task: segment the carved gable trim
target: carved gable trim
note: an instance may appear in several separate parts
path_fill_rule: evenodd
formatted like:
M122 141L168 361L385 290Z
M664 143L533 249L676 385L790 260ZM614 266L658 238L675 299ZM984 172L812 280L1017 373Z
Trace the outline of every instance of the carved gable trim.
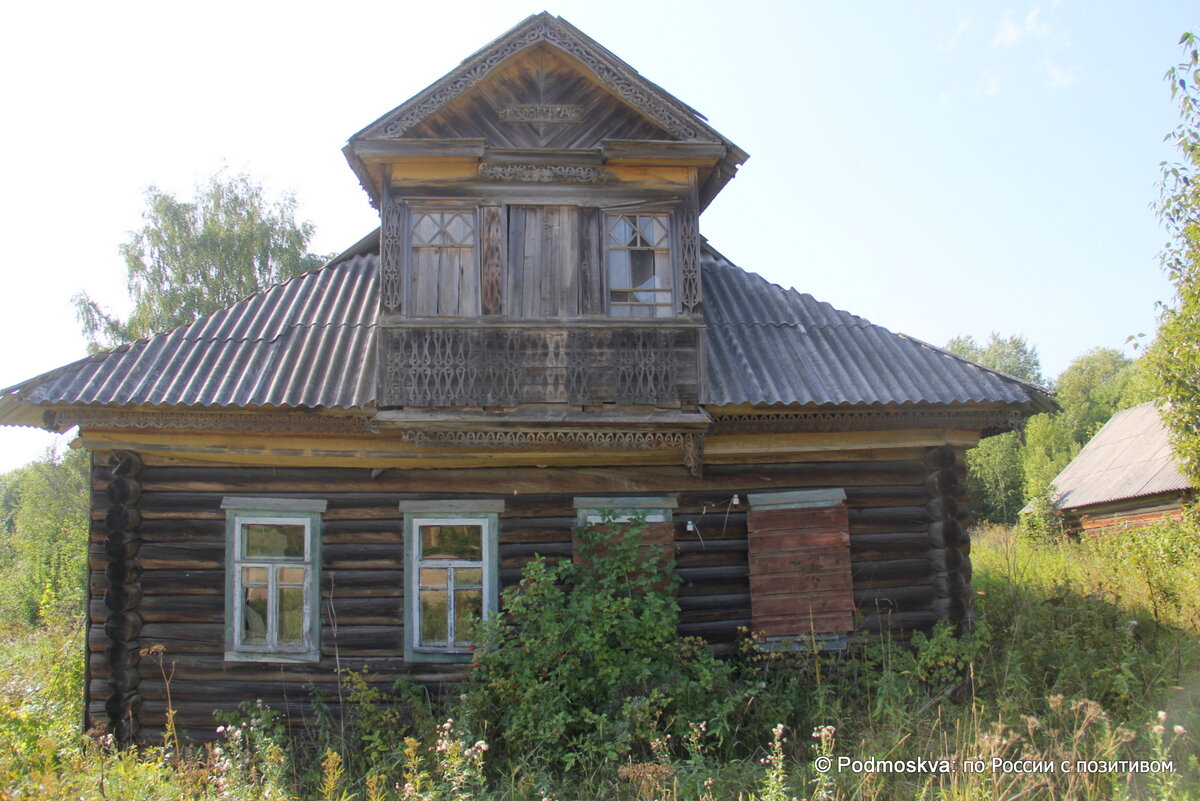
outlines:
M599 81L630 105L660 125L681 141L722 142L720 136L698 120L695 113L643 78L634 70L565 21L544 13L531 18L490 46L467 60L458 68L403 105L357 134L354 139L394 139L402 137L406 131L488 77L497 66L516 53L541 43L547 43L567 53L596 75Z
M606 178L603 168L599 167L572 165L522 164L490 164L486 163L479 166L479 174L481 178L510 182L521 182L544 183L556 182L567 183L604 183Z

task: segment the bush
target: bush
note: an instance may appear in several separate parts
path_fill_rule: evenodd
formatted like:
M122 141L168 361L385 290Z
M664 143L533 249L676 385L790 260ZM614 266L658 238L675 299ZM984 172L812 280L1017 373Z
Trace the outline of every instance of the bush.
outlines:
M581 530L580 563L563 560L554 566L538 557L527 566L519 584L504 591L504 615L486 622L467 694L466 712L482 736L501 747L500 757L538 771L554 766L572 769L612 760L651 757L650 744L659 734L674 734L678 743L686 735L688 721L708 720L728 696L728 669L695 641L680 640L677 631L679 609L672 593L676 585L671 562L664 563L660 548L640 547L644 520L618 523L607 517L603 525Z

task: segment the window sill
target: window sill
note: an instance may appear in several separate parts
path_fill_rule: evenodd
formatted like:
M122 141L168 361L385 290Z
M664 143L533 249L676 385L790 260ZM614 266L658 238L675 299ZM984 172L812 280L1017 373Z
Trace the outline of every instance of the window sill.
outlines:
M314 663L320 661L320 651L293 652L251 651L247 650L231 651L226 650L224 654L224 660L228 662L254 662L277 663Z

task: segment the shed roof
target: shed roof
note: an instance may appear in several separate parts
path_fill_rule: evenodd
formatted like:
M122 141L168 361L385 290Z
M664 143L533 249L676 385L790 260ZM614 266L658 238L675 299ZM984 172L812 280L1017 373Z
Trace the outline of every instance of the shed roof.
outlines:
M1116 413L1085 446L1054 480L1057 495L1055 501L1060 508L1068 509L1187 489L1191 486L1180 470L1171 449L1168 432L1154 403L1148 402Z
M330 264L267 289L188 325L71 363L0 392L0 424L41 426L43 408L70 406L144 407L235 410L267 407L356 411L371 408L376 400L377 239L367 238ZM784 289L738 267L706 247L702 269L709 361L706 404L815 406L1007 404L1026 411L1051 410L1053 403L1042 389L908 337L897 334L793 290Z

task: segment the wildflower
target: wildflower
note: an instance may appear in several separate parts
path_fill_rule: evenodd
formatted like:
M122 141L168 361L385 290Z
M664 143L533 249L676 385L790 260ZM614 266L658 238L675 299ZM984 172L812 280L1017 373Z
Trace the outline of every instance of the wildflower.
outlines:
M1186 727L1176 724L1173 730L1176 736L1182 735L1187 733Z
M1164 726L1160 724L1153 726L1153 733L1157 735L1162 735L1164 732Z
M1167 713L1161 709L1157 714L1158 719L1160 723L1165 723L1167 719Z

